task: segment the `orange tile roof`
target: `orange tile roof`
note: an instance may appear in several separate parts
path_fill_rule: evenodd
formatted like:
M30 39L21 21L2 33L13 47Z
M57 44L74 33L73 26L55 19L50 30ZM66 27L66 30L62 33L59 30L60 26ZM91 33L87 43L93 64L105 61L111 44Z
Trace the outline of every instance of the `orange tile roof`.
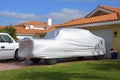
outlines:
M30 29L26 29L22 27L13 27L15 28L17 33L20 34L37 34L46 33L50 31L55 29L55 27L51 27L45 30L40 30Z
M37 22L31 21L33 22L27 22L23 24L26 25L33 25L46 27L47 25L47 23L41 22Z
M41 30L33 29L25 29L25 25L32 25L36 26L40 27L38 26L43 27L47 27L48 26L47 23L42 22L38 22L30 21L32 22L27 22L15 25L14 24L14 28L15 28L17 33L20 34L35 34L46 33L50 31L55 29L55 25L54 25L51 27L45 30Z
M76 19L70 21L56 26L57 28L61 27L65 27L77 25L89 24L94 23L106 22L111 21L119 20L120 18L119 11L120 13L120 8L117 8L105 6L99 6L99 7L113 11L114 13L103 15L91 17L82 18Z
M30 22L26 22L21 24L14 25L14 26L19 27L24 27L26 25L32 25L36 26L45 27L47 26L47 23L43 22L39 22L31 21Z
M100 16L85 18L81 18L77 19L64 23L57 26L55 27L64 27L67 26L65 27L70 26L78 25L87 24L95 23L104 22L117 20L119 19L116 13L111 13L113 14L109 14Z
M4 27L5 26L0 26L0 29L3 29Z

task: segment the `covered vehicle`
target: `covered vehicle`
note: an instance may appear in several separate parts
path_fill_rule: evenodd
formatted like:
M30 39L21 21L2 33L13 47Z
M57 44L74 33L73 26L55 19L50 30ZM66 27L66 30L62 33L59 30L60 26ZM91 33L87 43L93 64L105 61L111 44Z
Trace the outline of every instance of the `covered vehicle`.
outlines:
M28 38L21 41L20 40L19 49L19 56L24 58L28 58L33 62L38 62L39 60L44 59L48 64L52 64L56 63L56 59L59 58L76 57L93 56L97 59L97 58L101 58L105 53L105 44L104 39L93 34L90 31L82 29L70 28L62 28L64 29L59 29L52 31L48 33L47 34L44 39L30 39Z

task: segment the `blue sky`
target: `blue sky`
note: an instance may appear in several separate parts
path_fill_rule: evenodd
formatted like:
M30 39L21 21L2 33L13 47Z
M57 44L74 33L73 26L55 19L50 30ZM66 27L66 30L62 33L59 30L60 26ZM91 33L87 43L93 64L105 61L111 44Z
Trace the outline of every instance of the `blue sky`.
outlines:
M46 18L50 18L49 17L53 19L53 23L55 24L59 24L70 20L83 17L89 13L93 10L99 5L104 5L109 6L120 7L120 0L0 0L0 26L7 25L11 25L18 24L23 22L32 21L41 21L46 22Z

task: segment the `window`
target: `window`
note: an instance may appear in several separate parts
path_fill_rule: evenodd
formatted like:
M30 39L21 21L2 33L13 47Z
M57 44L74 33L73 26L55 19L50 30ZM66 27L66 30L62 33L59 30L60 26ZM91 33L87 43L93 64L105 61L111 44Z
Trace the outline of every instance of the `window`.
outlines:
M5 35L0 35L0 42L7 42L12 43L13 42L11 38L9 36Z
M55 31L48 32L45 37L45 39L54 39L58 36L59 32L59 30L55 30Z

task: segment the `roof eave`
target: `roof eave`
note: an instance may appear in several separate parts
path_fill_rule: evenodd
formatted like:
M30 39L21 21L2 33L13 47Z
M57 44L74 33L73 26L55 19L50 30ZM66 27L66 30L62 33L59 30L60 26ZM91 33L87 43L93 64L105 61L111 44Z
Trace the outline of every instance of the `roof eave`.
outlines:
M98 26L106 25L119 24L120 22L120 20L116 20L116 21L103 22L97 23L88 24L78 25L70 26L69 27L70 27L83 28L87 27L91 27ZM63 28L68 26L63 26L65 27L56 27L59 28Z

